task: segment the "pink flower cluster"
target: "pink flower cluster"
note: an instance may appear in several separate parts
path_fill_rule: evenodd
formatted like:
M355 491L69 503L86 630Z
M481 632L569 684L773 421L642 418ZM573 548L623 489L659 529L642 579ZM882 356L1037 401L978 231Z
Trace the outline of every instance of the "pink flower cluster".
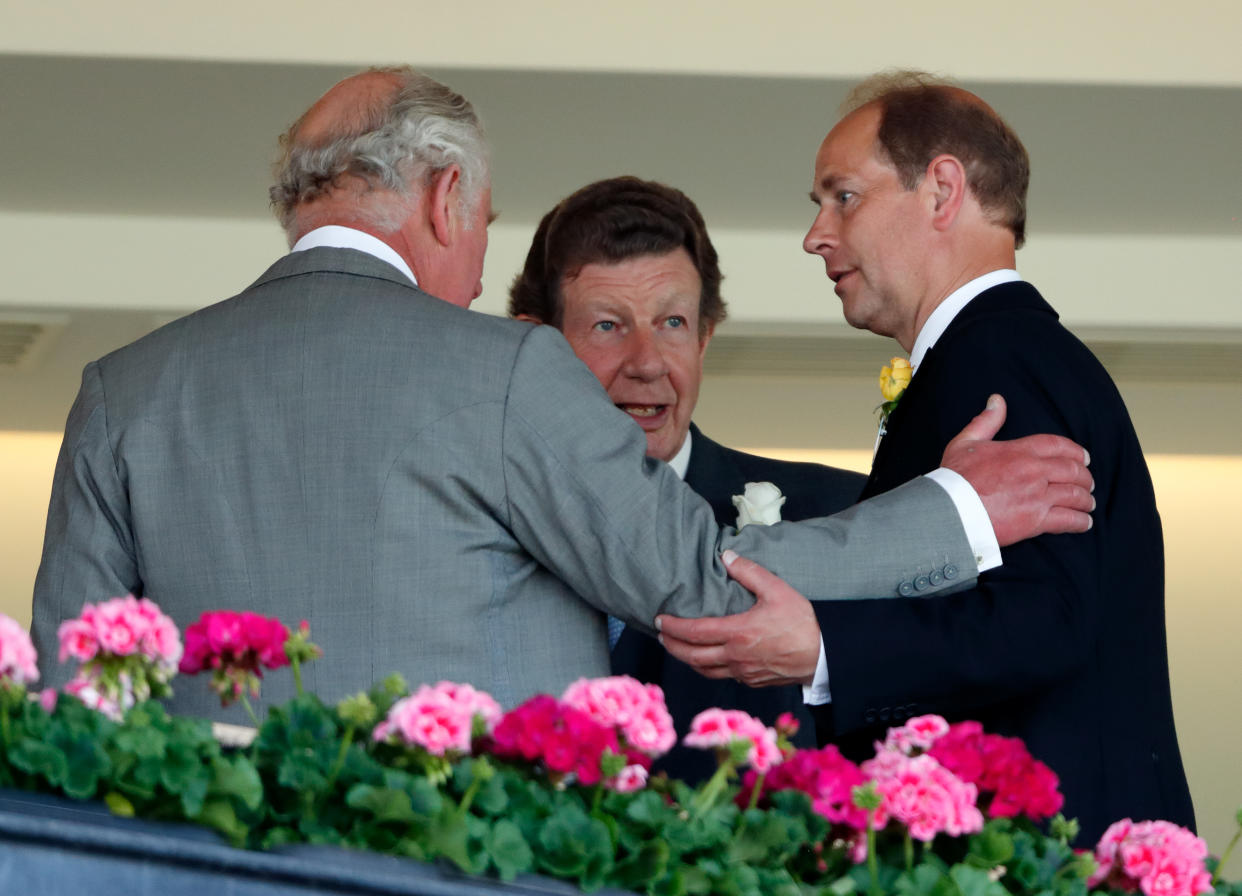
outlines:
M190 674L231 666L240 667L261 675L260 668L274 669L289 665L284 646L289 637L289 631L278 619L249 612L223 610L202 613L199 620L186 628L186 649L180 663L180 672Z
M394 703L385 719L376 726L373 733L374 740L381 741L397 738L409 745L421 747L436 756L444 756L447 752L469 753L477 720L481 720L485 731L490 732L501 716L500 707L491 696L468 685L443 681L433 686L423 684L417 692Z
M646 685L628 676L615 676L595 679L581 678L569 686L561 699L564 703L582 711L603 725L617 727L628 746L655 758L667 752L676 743L676 732L665 702L662 689L656 685Z
M502 716L492 732L493 742L492 752L501 758L518 759L542 763L551 774L564 778L573 775L580 784L593 785L602 781L601 761L606 752L623 755L614 727L601 724L581 710L564 704L547 694L534 697ZM641 758L636 754L630 754L630 764L642 764Z
M60 662L71 658L82 662L78 672L63 689L91 707L115 719L139 701L168 694L167 684L175 673L182 654L182 642L175 624L150 600L127 595L95 604L85 604L80 615L61 624L58 630Z
M39 677L36 663L37 655L30 638L25 629L7 615L0 614L0 680L6 680L22 686L35 682Z
M1095 852L1098 868L1087 883L1092 889L1104 882L1109 889L1130 892L1140 891L1147 896L1196 896L1211 890L1211 877L1203 864L1208 852L1205 842L1186 829L1165 821L1146 821L1137 823L1124 819L1113 824L1106 830Z
M118 657L140 655L152 661L170 677L182 655L182 644L176 625L150 600L127 595L108 600L95 605L85 604L78 618L63 622L58 629L59 658L62 663L71 658L86 663L105 653Z
M882 829L890 816L906 826L913 838L929 843L940 832L955 836L977 832L983 828L983 816L976 806L977 788L963 781L928 754L908 756L898 750L882 750L875 759L863 763L862 772L874 780L882 801L874 820L874 827Z
M715 708L702 711L692 720L689 733L683 738L683 745L705 749L728 748L733 741L739 740L748 742L750 747L746 762L757 772L764 773L782 761L783 756L778 745L776 731L766 726L759 720L742 711Z
M866 780L859 767L843 756L835 745L829 745L817 750L800 750L768 772L764 780L761 797L774 791L793 789L807 794L811 799L814 810L832 823L844 825L856 830L866 829L866 812L852 803L852 790ZM753 770L747 770L737 798L739 805L747 805L759 774Z
M970 721L954 724L930 746L929 754L964 781L974 784L985 797L991 795L986 805L989 817L1012 817L1024 815L1036 820L1049 818L1061 810L1064 799L1058 789L1059 779L1047 765L1032 758L1020 739L985 733L979 723Z

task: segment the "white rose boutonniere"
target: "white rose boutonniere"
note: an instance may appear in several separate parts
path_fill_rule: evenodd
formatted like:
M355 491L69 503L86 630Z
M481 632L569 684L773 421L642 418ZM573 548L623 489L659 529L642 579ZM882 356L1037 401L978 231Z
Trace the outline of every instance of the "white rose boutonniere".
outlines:
M781 507L786 500L778 488L770 482L747 482L744 488L744 494L733 496L732 500L738 511L737 529L740 530L749 524L768 525L781 521Z

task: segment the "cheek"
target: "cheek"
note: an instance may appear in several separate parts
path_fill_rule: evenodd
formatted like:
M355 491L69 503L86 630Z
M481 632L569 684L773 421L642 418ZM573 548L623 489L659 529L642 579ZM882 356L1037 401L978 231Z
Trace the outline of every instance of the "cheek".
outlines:
M613 353L596 349L586 344L570 341L570 346L574 352L600 382L612 398L613 388L617 382L620 365L619 359Z

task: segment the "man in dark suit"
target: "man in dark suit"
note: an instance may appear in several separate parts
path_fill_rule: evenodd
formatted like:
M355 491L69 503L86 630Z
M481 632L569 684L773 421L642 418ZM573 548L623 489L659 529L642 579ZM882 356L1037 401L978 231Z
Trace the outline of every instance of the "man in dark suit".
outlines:
M632 177L619 177L592 183L563 200L541 222L522 273L514 280L509 313L520 318L555 324L622 410L627 411L648 436L648 456L669 462L689 486L708 500L720 526L736 526L739 518L733 497L743 495L747 482L771 482L785 496L780 518L795 521L834 513L855 503L864 481L862 474L816 464L787 462L743 453L715 443L690 422L702 377L704 355L715 328L725 317L718 260L699 210L686 195L670 187ZM738 708L773 724L781 713L792 712L799 721L798 746L814 746L814 729L799 686L755 689L732 680L709 680L665 652L656 639L630 626L619 635L612 652L612 670L662 687L678 733L684 734L695 715L710 707ZM717 763L710 752L678 746L655 767L694 784L710 775Z
M888 418L863 497L877 495L936 465L940 450L977 403L993 393L1005 394L1009 411L1003 435L1058 432L1088 447L1096 480L1095 528L1080 540L1048 535L1002 550L1003 565L981 575L975 587L935 602L919 598L935 578L917 577L903 586L904 600L815 607L826 651L832 701L829 728L848 750L861 751L888 725L925 712L981 721L987 730L1019 737L1060 776L1066 815L1079 817L1084 845L1121 817L1160 818L1193 827L1194 819L1174 728L1164 627L1162 534L1151 481L1124 403L1103 367L1058 321L1056 313L1015 271L1015 251L1024 239L1028 157L1016 135L981 99L963 90L911 74L868 81L818 152L812 197L820 208L803 247L823 257L849 323L895 338L910 353L914 377ZM730 666L741 661L728 647L699 647L687 654L701 664ZM703 642L729 634L714 621L697 629L665 624L664 633ZM781 585L751 569L775 594Z

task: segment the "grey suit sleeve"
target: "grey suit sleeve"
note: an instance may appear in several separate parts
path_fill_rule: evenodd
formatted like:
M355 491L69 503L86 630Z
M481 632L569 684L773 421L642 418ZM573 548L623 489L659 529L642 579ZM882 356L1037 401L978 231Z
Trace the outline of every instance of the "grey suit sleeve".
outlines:
M977 568L952 501L937 484L921 479L828 518L734 531L718 529L709 505L682 482L665 463L645 459L645 438L626 415L612 407L599 384L552 327L536 327L526 338L515 364L506 407L503 450L509 522L519 541L535 558L598 607L648 630L659 612L685 616L716 615L741 611L751 606L750 594L728 579L718 555L728 547L769 567L811 600L896 597L899 583L950 564L960 571L958 579L922 592L927 595L974 580Z
M55 685L69 670L57 664L57 629L61 621L77 615L85 602L95 602L141 590L130 520L127 495L109 443L104 390L97 363L85 367L82 385L69 415L54 475L42 557L35 584L32 612L32 633L44 679Z

